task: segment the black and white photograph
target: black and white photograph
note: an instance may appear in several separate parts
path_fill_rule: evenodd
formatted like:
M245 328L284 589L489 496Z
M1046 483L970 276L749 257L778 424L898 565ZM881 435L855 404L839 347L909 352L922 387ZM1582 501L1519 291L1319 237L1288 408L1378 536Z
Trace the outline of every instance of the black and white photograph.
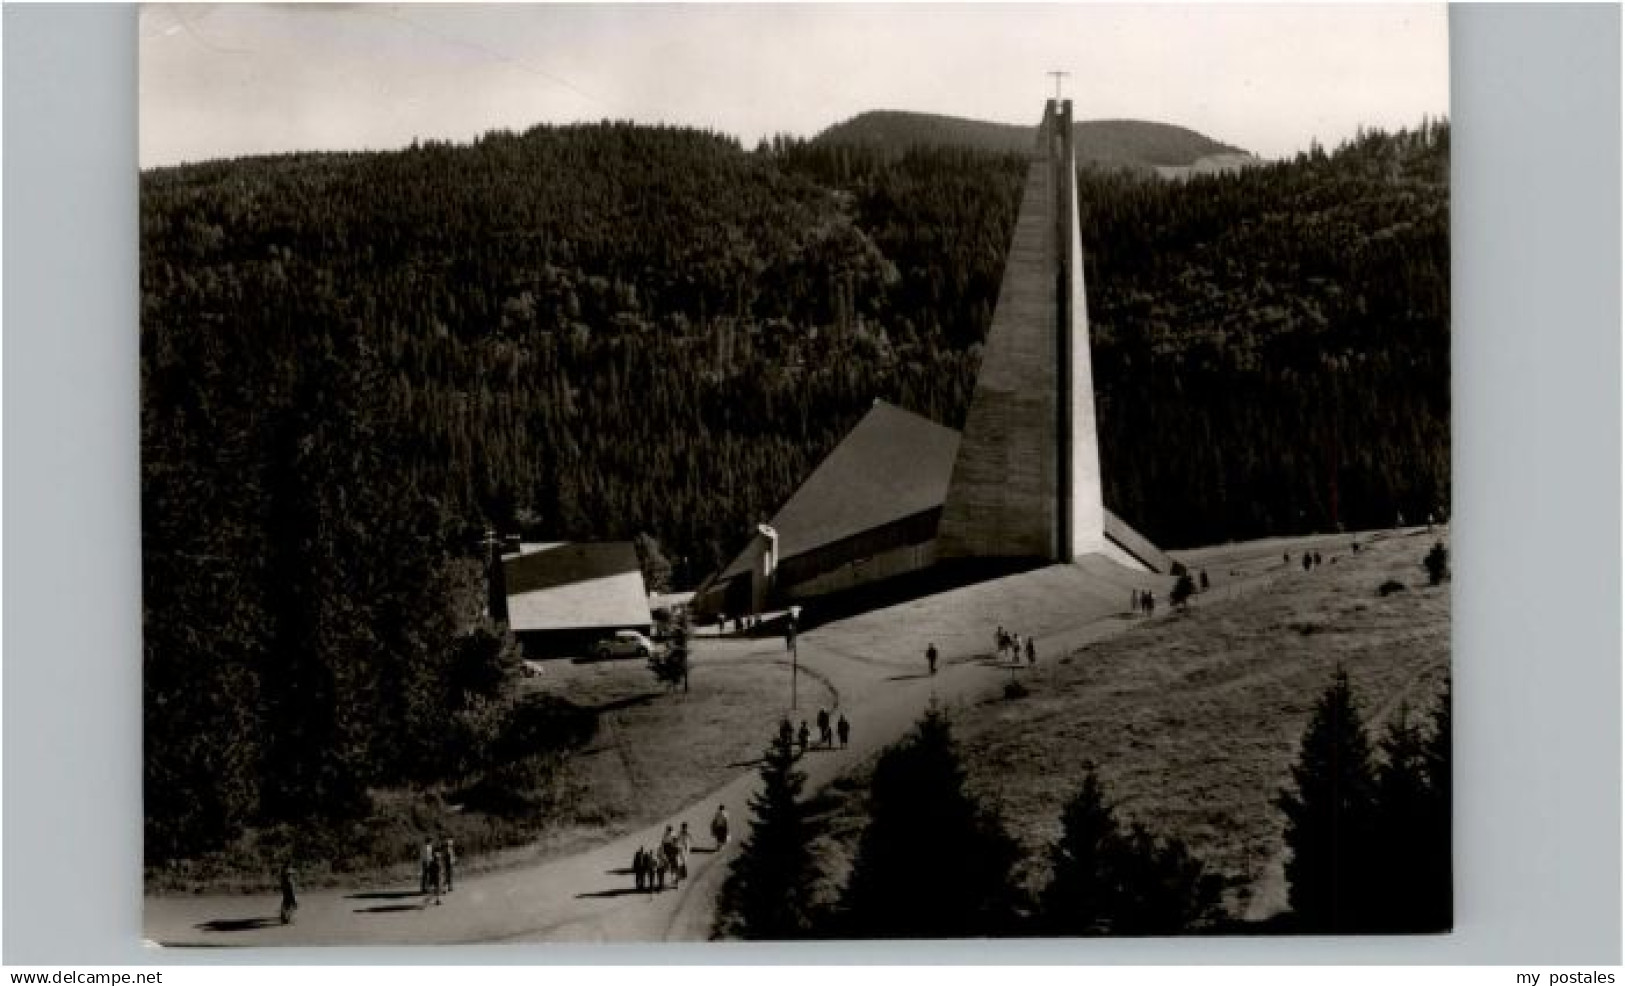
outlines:
M1441 934L1455 926L1452 814L1450 69L1444 4L310 4L144 5L138 19L143 938L163 947Z

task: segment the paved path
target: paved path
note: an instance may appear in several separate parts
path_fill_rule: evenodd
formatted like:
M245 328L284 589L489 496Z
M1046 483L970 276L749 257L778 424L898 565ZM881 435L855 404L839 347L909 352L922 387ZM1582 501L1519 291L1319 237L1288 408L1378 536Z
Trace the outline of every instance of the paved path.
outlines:
M302 893L296 923L288 928L275 923L276 896L174 895L146 898L145 933L149 940L172 945L318 945L466 943L500 941L607 941L704 940L710 937L716 896L731 857L749 828L748 799L758 783L754 769L744 769L737 778L671 817L609 843L566 857L467 877L438 905L428 903L413 884ZM1127 614L1130 587L1154 588L1163 598L1171 580L1129 572L1103 559L1090 559L1075 566L1056 566L960 589L803 632L798 644L800 664L829 684L855 729L849 750L811 750L801 759L809 795L903 735L933 700L950 708L997 692L1013 673L991 659L993 626L1000 621L1037 639L1041 663L1141 623ZM680 888L653 894L635 891L628 867L637 846L656 846L665 827L687 821L698 842L690 862L691 879ZM709 844L709 822L719 804L726 806L735 834L732 844L718 851ZM927 675L922 652L925 640L935 641L942 656L937 676ZM1236 586L1268 584L1268 577L1235 582ZM782 643L764 641L764 655L776 646L782 660Z

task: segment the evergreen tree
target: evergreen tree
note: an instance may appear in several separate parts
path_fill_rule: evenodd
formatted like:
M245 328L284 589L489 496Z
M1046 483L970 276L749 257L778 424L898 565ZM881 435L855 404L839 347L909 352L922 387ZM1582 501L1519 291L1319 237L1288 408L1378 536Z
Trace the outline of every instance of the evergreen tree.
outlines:
M912 735L884 752L876 767L870 794L870 813L841 902L845 931L853 937L912 938L956 938L1009 934L1015 929L1019 896L1012 873L1020 851L995 814L981 807L965 788L965 774L944 713L932 707L918 723Z
M1058 935L1108 934L1121 889L1116 883L1115 857L1120 850L1121 831L1112 808L1107 804L1096 772L1090 767L1078 791L1062 810L1062 837L1051 849L1052 876L1040 898L1040 927L1048 933Z
M1123 897L1112 918L1112 933L1119 935L1168 935L1186 933L1209 926L1221 917L1220 896L1223 881L1192 855L1180 839L1158 838L1148 829L1137 822L1122 841L1116 868Z
M1377 901L1373 899L1375 854L1375 783L1370 746L1361 714L1345 671L1339 667L1316 709L1302 739L1299 759L1292 769L1293 788L1280 794L1277 802L1286 816L1285 842L1290 854L1286 867L1290 905L1299 929L1310 932L1370 931Z
M1179 576L1170 593L1170 601L1176 608L1184 609L1196 591L1195 585L1189 573L1184 571Z
M1442 542L1436 542L1425 557L1423 566L1427 572L1430 584L1436 586L1442 583L1449 573L1448 558L1448 553Z
M639 533L634 539L634 545L646 586L650 592L661 593L669 591L672 583L673 567L663 552L659 541L647 533Z
M1448 681L1435 703L1429 738L1423 748L1421 761L1428 781L1428 794L1425 837L1430 848L1422 867L1420 892L1427 902L1419 917L1419 924L1430 930L1449 929L1453 924L1453 767L1452 692Z
M1452 809L1450 695L1448 685L1437 699L1428 730L1401 720L1392 725L1382 745L1388 759L1378 771L1378 802L1385 855L1384 872L1392 910L1384 915L1388 931L1426 932L1448 930L1453 921L1452 854Z
M1435 803L1425 761L1427 740L1421 728L1402 710L1386 731L1380 746L1384 758L1376 773L1376 818L1374 836L1380 850L1374 860L1375 885L1386 891L1387 904L1371 916L1375 929L1391 932L1437 930L1423 926L1429 910L1436 909L1434 888L1425 885L1437 862L1440 848L1435 841L1431 815Z
M809 846L810 835L805 810L800 798L805 778L795 767L797 757L789 740L776 736L767 750L761 770L761 789L751 798L752 828L732 863L719 898L717 930L720 935L750 940L789 940L807 937L813 929L810 893L819 873Z
M648 660L649 667L658 681L665 685L668 691L675 690L679 684L685 693L689 690L689 666L693 632L692 616L685 609L675 614L670 625L671 640L665 650L651 653Z
M1204 868L1179 839L1159 839L1138 823L1125 833L1105 798L1102 786L1092 768L1062 814L1063 835L1051 850L1052 876L1040 899L1039 929L1052 935L1166 935L1184 933L1204 927L1220 918L1221 879Z

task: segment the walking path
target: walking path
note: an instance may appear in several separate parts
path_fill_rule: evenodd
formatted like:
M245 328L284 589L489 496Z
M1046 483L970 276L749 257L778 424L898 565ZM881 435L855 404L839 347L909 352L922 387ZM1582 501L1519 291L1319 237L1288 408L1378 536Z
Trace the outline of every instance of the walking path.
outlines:
M504 941L609 941L704 940L710 937L716 898L730 859L749 830L749 799L759 782L754 768L745 768L735 779L676 814L632 834L575 855L462 878L441 905L429 904L414 884L302 893L295 925L285 927L276 922L277 896L148 896L144 921L147 939L169 945L345 945L462 943ZM932 701L950 708L996 693L1014 672L992 659L995 624L1036 636L1040 664L1144 622L1127 614L1131 588L1151 588L1165 600L1170 578L1133 573L1103 558L1089 558L1071 566L1059 565L963 588L808 630L798 639L798 663L828 684L854 728L849 749L809 750L801 760L809 795L902 736ZM691 879L680 888L647 894L634 889L630 866L638 846L656 847L665 828L686 822L698 838L690 860ZM709 845L709 822L720 803L732 818L733 842L720 850ZM1259 572L1237 573L1230 591L1212 594L1214 602L1273 580ZM927 641L935 643L941 655L939 674L927 674L923 653ZM783 658L782 642L763 641L763 652Z

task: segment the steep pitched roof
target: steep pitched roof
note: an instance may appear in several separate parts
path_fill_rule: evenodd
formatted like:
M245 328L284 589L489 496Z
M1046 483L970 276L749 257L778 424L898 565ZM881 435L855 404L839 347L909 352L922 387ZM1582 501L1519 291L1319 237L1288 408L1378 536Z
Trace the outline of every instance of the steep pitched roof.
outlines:
M942 505L959 445L959 432L887 403L876 401L872 409L819 465L770 521L777 534L781 560ZM724 571L722 579L744 572L749 567L741 555Z
M509 622L514 631L648 625L651 621L648 599L635 549L630 542L567 542L523 545L520 555L503 559L508 596Z

